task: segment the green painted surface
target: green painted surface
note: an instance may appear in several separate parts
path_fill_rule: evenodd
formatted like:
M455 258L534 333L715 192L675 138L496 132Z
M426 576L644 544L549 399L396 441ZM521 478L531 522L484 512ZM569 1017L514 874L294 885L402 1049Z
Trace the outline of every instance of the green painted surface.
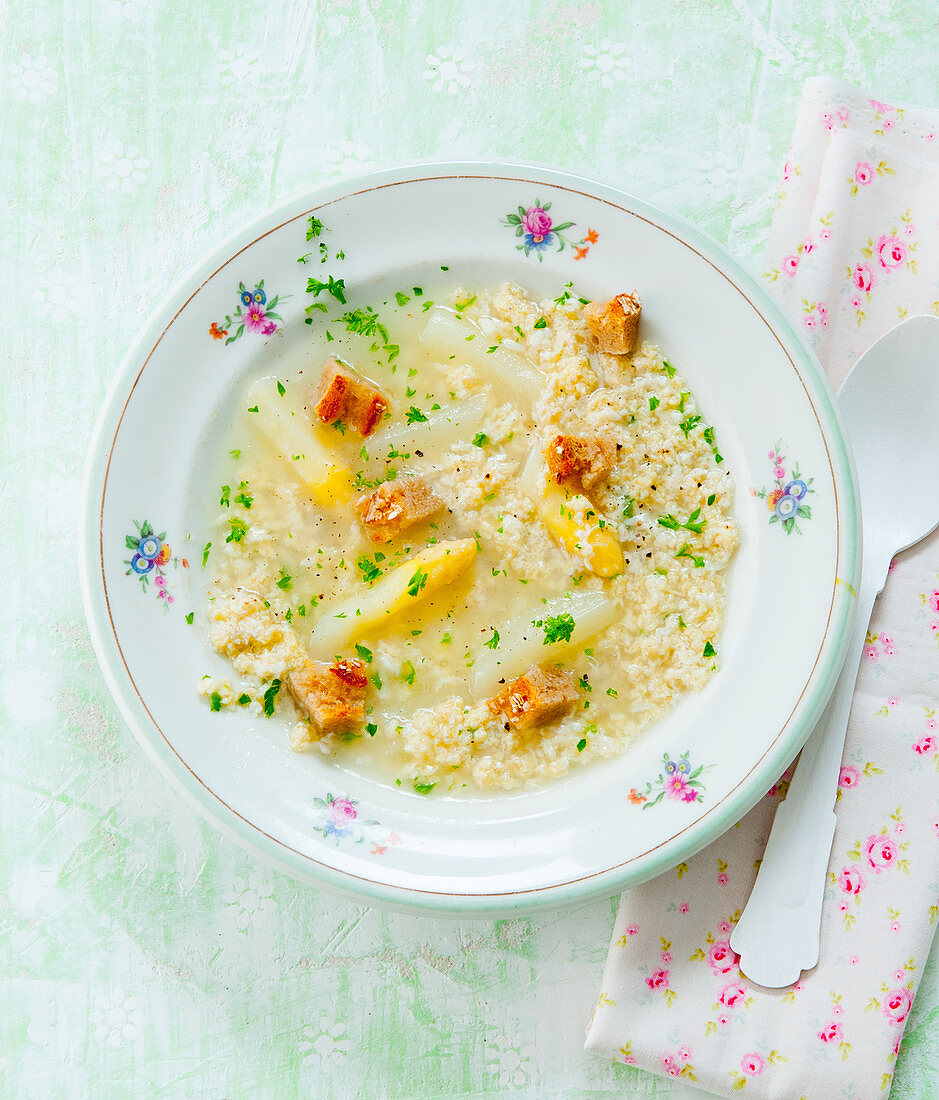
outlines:
M444 922L353 907L267 871L210 830L154 772L118 717L96 667L85 631L75 569L76 520L85 447L108 380L165 286L267 207L341 173L429 156L517 156L608 179L694 221L756 271L803 79L820 71L843 77L888 98L928 104L935 99L937 20L933 3L689 0L679 3L460 0L239 4L158 0L50 0L6 8L0 48L4 144L0 184L7 206L0 233L8 286L0 393L2 535L0 680L0 1092L13 1100L40 1097L432 1097L517 1095L560 1098L691 1095L686 1087L584 1055L581 1046L613 923L611 902L506 922ZM939 1092L939 982L934 953L911 1018L892 1096L927 1100Z

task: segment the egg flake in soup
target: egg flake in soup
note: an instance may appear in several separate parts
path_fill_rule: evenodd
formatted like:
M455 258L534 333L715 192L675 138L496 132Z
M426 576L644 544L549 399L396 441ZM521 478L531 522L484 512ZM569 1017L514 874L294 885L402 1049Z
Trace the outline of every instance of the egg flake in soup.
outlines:
M231 708L291 722L291 747L324 753L422 794L508 788L560 776L583 762L621 754L684 693L699 690L718 667L726 569L737 546L732 480L713 430L676 367L642 336L640 298L633 290L590 305L564 289L555 300L535 301L519 286L507 284L494 291L458 289L407 305L365 306L335 319L314 322L308 362L293 378L256 378L242 395L232 433L231 461L213 530L208 613L212 645L231 662L232 679L202 682L213 710Z

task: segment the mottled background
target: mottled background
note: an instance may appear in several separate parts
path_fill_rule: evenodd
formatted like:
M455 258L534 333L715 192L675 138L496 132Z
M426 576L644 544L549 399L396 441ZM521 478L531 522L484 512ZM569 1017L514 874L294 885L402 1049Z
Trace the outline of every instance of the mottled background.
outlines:
M36 0L4 7L0 52L3 118L1 253L9 316L3 327L0 604L3 614L0 708L0 1091L5 1098L171 1096L210 1098L527 1096L552 1098L686 1096L688 1088L582 1054L583 1029L597 991L613 915L612 901L524 920L453 923L395 915L340 902L267 870L210 830L155 773L116 713L97 670L83 620L75 566L81 467L106 384L166 285L271 205L339 175L430 156L521 156L603 177L692 219L756 270L803 80L816 72L842 76L887 99L936 105L937 17L934 0L686 0L682 2L448 0L242 3L237 0ZM892 1096L928 1100L939 1094L939 981L934 953L907 1031Z

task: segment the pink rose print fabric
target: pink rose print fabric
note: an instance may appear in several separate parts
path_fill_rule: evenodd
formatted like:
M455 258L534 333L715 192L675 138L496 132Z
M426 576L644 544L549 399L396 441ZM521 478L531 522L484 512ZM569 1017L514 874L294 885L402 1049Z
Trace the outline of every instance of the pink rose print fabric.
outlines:
M881 102L842 82L818 78L807 81L791 146L782 174L778 202L767 247L764 277L794 317L799 316L805 336L837 387L861 353L907 315L939 312L936 259L939 254L939 224L934 213L939 172L939 111Z
M939 533L897 557L875 607L858 678L835 806L838 821L828 869L819 965L788 990L767 990L749 981L729 943L749 894L777 806L788 788L788 772L740 823L681 867L622 896L596 1009L588 1029L586 1049L664 1076L682 1076L714 1095L769 1098L885 1096L939 914ZM908 313L939 313L938 114L886 104L839 82L815 79L806 85L768 248L768 277L836 386L866 348Z

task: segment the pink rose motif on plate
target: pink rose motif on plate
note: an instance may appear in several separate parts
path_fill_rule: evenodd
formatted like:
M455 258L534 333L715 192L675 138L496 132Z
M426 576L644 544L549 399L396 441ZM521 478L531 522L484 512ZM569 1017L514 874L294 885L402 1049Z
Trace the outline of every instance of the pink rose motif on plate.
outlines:
M338 836L348 835L353 830L353 823L358 816L355 805L351 799L333 799L328 808L326 814L326 828L328 833Z
M855 866L843 867L838 877L838 883L844 892L858 897L864 885L864 879L859 869Z
M278 327L276 322L283 322L282 315L275 310L279 302L287 300L292 295L276 295L269 298L262 279L251 289L242 282L239 283L239 304L235 312L226 316L222 322L212 322L209 330L214 340L225 338L225 345L230 344L241 337L245 331L267 336L273 334Z
M746 996L746 991L744 987L738 983L733 982L724 986L721 990L718 996L719 1003L727 1007L732 1007L744 1000Z
M653 990L667 986L669 977L669 970L662 968L657 968L646 978L646 983L649 988Z
M898 853L896 845L890 838L882 834L868 836L866 850L869 866L875 873L880 874L883 870L891 867L896 864Z
M882 1012L892 1023L899 1024L906 1022L913 1000L911 991L903 986L889 991L885 997Z
M718 933L723 936L728 936L731 930L731 926L729 921L723 920L717 926Z
M364 827L368 828L379 825L378 821L371 820L365 821L360 817L356 801L348 798L337 798L328 793L325 798L314 797L313 802L317 812L318 822L313 828L327 838L333 838L338 846L340 842L348 840L354 843L362 843L365 839ZM397 843L396 837L377 847L373 854L383 854L389 844Z
M854 177L858 185L865 186L871 183L874 175L874 169L868 162L859 162L856 167Z
M798 268L800 259L798 255L792 254L787 256L783 260L782 269L784 274L791 278L794 277Z
M849 789L857 786L860 778L858 769L853 766L849 765L841 768L839 776L839 787L845 789Z
M707 958L708 964L715 975L730 974L736 967L739 957L731 947L729 941L719 940L711 944Z
M525 232L531 234L534 242L540 243L550 233L552 226L552 220L549 214L541 207L529 207L522 219L522 223Z
M920 740L913 744L913 751L921 755L932 753L935 748L935 739L930 735L924 735Z
M745 1076L752 1077L761 1075L765 1069L766 1063L764 1058L758 1052L752 1052L744 1055L740 1063L742 1072Z
M907 260L908 251L906 244L894 235L883 235L876 241L875 250L882 268L889 271L901 267Z
M556 248L560 252L566 247L573 249L575 261L584 258L592 245L598 241L599 235L595 229L589 228L582 239L578 241L569 237L565 232L575 226L573 221L556 222L550 211L552 206L551 201L543 202L536 198L533 204L526 206L518 205L517 212L509 213L501 220L501 224L514 230L521 243L516 245L517 250L523 251L527 258L533 253L542 261L544 251Z

